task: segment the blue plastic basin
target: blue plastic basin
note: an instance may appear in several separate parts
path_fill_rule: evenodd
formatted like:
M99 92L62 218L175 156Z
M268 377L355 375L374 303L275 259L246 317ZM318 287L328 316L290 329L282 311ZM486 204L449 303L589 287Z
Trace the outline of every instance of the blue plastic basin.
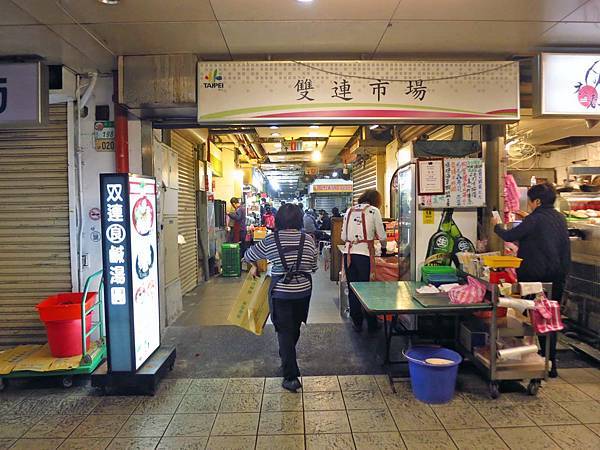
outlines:
M439 404L446 403L452 400L455 389L458 367L462 361L462 357L457 353L451 350L441 347L417 346L409 349L404 354L409 362L409 369L412 389L416 398L423 402L433 404ZM452 361L452 364L442 365L431 365L424 361L429 358L442 358Z

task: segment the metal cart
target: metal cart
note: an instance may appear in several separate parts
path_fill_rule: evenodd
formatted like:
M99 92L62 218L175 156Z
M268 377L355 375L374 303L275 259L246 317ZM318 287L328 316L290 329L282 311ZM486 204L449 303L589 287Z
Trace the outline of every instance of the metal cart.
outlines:
M489 297L493 307L490 319L479 319L489 333L489 360L487 361L465 347L459 342L459 348L465 357L472 361L477 368L484 374L489 381L490 396L495 399L500 396L500 382L505 381L515 381L530 380L527 387L528 394L537 395L542 380L546 380L549 368L549 335L546 336L546 352L543 364L525 365L504 365L499 362L497 356L497 340L501 337L521 337L536 336L533 328L526 317L509 317L498 319L497 314L499 290L497 285L480 280L486 284L487 291L485 295ZM544 283L544 288L548 290L548 285Z
M18 379L42 377L53 377L60 378L63 387L68 388L72 386L74 377L81 375L89 375L105 360L107 355L105 333L104 308L103 283L102 269L88 277L85 283L82 299L81 313L82 319L82 357L79 366L71 369L41 372L29 371L14 371L4 375L0 375L0 391L4 390L9 379ZM85 300L90 290L92 281L97 278L99 279L96 302L86 312L86 305ZM98 329L101 336L94 347L87 348L87 338L91 336ZM89 331L86 331L86 316L92 314L92 319L96 311L98 320L92 323Z

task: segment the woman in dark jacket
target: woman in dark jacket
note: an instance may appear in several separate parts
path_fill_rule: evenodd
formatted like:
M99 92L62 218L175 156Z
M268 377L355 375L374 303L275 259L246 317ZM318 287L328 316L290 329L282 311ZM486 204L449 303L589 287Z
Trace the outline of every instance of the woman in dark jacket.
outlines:
M525 217L521 224L510 230L506 230L499 224L497 220L493 219L495 233L505 241L518 242L519 248L517 256L523 259L521 266L517 271L518 280L522 282L552 282L552 298L561 302L566 278L570 266L571 258L569 235L565 217L553 207L557 196L556 191L552 185L545 183L532 186L528 191L528 207L531 213ZM551 333L550 348L550 357L552 364L550 377L557 377L556 353L557 333ZM540 339L543 353L545 351L545 339Z
M275 218L276 231L246 251L244 258L252 267L250 273L255 276L258 272L257 260L266 259L272 262L270 294L269 301L272 321L277 333L284 378L282 385L285 389L294 392L301 387L299 370L296 357L296 347L300 334L301 323L307 321L312 285L311 273L317 271L317 254L314 240L301 231L303 224L302 211L294 204L284 204L278 211Z

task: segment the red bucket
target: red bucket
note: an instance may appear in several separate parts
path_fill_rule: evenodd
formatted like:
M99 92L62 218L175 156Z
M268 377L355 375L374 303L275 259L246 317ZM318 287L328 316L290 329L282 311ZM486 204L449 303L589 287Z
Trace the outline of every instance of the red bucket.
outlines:
M49 345L51 353L54 357L61 358L82 355L82 334L81 311L82 293L62 293L48 298L39 304L37 306L40 318L44 323L46 327ZM96 301L96 293L88 293L86 300L86 329L88 333L91 328L92 324L92 315L87 313ZM89 348L91 341L89 336L86 341L86 347Z

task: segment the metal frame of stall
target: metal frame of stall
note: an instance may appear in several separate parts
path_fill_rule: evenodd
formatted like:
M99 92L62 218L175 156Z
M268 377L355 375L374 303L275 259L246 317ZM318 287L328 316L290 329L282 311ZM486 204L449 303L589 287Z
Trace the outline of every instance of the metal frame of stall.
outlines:
M537 395L542 380L547 380L549 368L549 360L550 338L548 333L545 337L546 343L543 369L535 368L514 368L505 370L499 369L497 354L497 338L502 337L533 337L537 336L532 326L526 318L506 317L506 327L499 326L497 314L499 290L497 285L480 280L486 284L486 288L490 295L490 300L492 307L491 319L478 319L487 326L489 333L489 342L490 350L489 365L476 356L471 350L467 349L458 340L458 348L463 357L467 358L485 375L489 382L490 396L495 399L500 396L500 381L513 381L530 380L526 391L531 395ZM551 296L551 284L543 283L544 289ZM509 318L513 324L509 327Z

